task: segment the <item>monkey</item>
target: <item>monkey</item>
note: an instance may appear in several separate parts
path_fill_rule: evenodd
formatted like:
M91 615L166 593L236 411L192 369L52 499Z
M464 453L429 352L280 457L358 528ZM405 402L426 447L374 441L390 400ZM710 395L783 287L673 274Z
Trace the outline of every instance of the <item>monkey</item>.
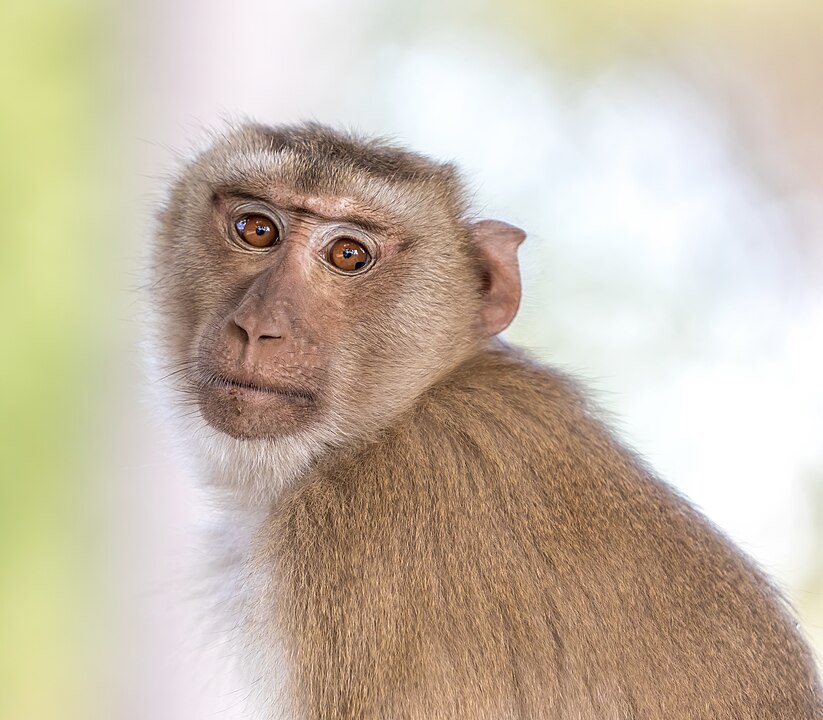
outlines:
M227 531L211 550L224 569L236 652L247 671L258 717L309 720L473 720L822 719L823 693L815 661L787 602L766 574L615 435L577 381L508 344L498 336L514 319L522 298L517 253L526 233L509 223L475 216L459 169L383 139L368 138L315 123L276 126L248 123L228 128L179 168L158 211L151 258L154 341L199 472L224 509Z

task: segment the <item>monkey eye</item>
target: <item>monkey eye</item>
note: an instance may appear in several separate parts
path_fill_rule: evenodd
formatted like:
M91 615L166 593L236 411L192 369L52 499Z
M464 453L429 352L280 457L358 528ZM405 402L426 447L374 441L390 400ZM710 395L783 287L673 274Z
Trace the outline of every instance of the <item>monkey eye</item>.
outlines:
M245 243L257 248L264 248L272 246L278 242L280 238L279 230L276 224L268 218L262 215L248 215L237 220L234 225L236 231L240 239Z
M367 266L371 261L371 257L368 251L362 244L351 238L345 237L336 240L331 246L328 251L328 261L337 268L345 272L353 272L361 269Z

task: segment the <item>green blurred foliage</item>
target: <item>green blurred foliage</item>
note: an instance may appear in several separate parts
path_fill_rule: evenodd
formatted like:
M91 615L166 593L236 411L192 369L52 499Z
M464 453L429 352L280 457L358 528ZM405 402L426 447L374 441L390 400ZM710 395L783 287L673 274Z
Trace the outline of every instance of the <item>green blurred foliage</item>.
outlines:
M106 194L101 178L104 111L97 94L96 75L104 16L96 3L8 0L0 6L0 85L4 99L0 122L3 156L0 166L0 200L4 222L0 268L0 307L4 309L0 371L0 649L0 718L34 720L91 717L91 655L95 640L90 629L94 603L93 514L90 484L94 473L88 440L97 410L95 361L108 338L98 325L104 263L96 253L100 226L107 221Z

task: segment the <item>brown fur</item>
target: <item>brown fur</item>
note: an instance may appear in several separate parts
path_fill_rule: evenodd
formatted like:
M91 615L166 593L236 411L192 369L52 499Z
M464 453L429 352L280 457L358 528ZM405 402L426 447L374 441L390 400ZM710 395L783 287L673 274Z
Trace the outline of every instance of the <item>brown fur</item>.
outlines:
M822 701L811 658L776 590L720 534L615 441L568 380L503 350L484 351L424 395L417 406L372 443L327 459L275 505L265 529L258 562L280 565L279 615L290 639L298 692L310 718L592 718L817 718Z
M484 226L491 240L474 231L453 169L381 142L361 142L317 126L275 129L252 126L224 137L183 171L162 217L155 264L161 319L158 342L176 376L176 388L205 408L197 363L213 362L214 347L234 359L237 340L224 339L226 319L251 302L262 319L279 302L306 303L282 343L244 368L265 377L310 382L317 412L288 415L287 431L277 429L283 411L237 406L254 415L254 433L218 409L208 422L238 440L222 447L205 474L238 501L269 509L247 553L242 628L263 672L271 672L270 649L282 643L289 682L282 704L301 720L473 720L810 719L823 717L823 695L811 656L783 599L762 573L703 518L615 439L571 381L486 336L508 320L520 294L512 251L489 250L501 226ZM295 217L291 242L266 258L239 258L227 248L213 198L239 192L265 195L285 186L290 198L320 214L360 204L387 226L383 264L356 278L328 278L303 258L317 221ZM313 359L299 372L290 370L281 353L309 352ZM347 372L357 374L356 392L336 387ZM493 322L481 320L489 303L500 309ZM355 305L361 314L340 331Z

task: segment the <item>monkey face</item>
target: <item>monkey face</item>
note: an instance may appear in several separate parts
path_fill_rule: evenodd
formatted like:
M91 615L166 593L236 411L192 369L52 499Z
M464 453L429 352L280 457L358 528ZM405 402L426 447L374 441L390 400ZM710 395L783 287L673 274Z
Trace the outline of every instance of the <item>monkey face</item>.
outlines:
M310 126L295 134L251 126L222 139L184 168L161 215L154 260L155 290L159 298L162 353L176 365L170 369L186 401L213 428L239 440L274 439L313 433L315 440L338 443L366 439L511 320L520 294L513 248L509 254L514 275L498 272L504 247L516 248L523 233L501 223L465 223L461 189L452 169L388 145L355 143ZM516 287L516 294L492 302L496 288Z
M301 194L288 187L270 188L264 197L231 192L214 194L212 204L210 236L221 239L212 250L215 264L230 271L234 284L225 288L225 298L209 312L211 317L197 343L198 402L204 418L214 427L234 437L249 439L294 434L331 413L340 418L347 400L367 396L368 364L365 326L380 324L366 309L381 301L374 297L374 269L389 262L398 245L386 219L347 198Z
M351 194L306 192L267 179L267 183L222 183L189 189L186 200L164 212L160 247L155 270L167 299L162 313L173 323L162 340L185 371L176 376L186 399L212 428L238 439L280 438L315 430L329 440L352 439L371 433L462 357L475 337L473 314L468 310L476 299L472 282L454 283L453 276L472 277L471 261L453 237L414 235L387 209Z

